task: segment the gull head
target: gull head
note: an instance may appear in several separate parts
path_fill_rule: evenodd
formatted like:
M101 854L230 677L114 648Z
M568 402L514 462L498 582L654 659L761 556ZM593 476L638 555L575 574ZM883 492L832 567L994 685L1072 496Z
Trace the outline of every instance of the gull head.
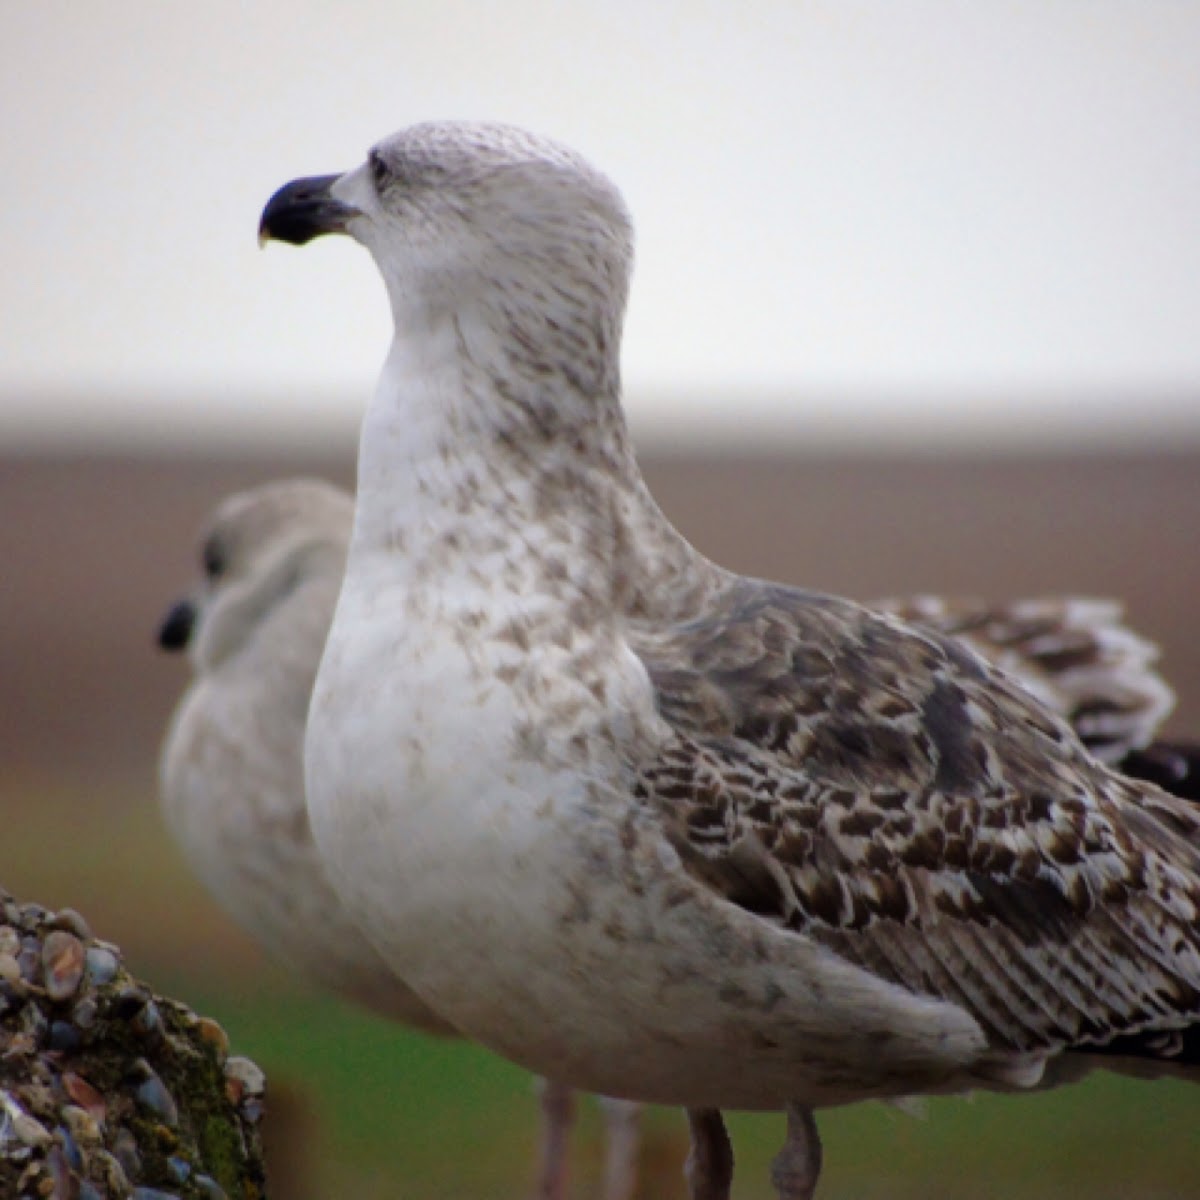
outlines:
M371 251L387 286L398 329L415 326L418 332L444 318L468 325L478 315L494 326L498 318L515 329L517 337L540 335L532 316L577 326L621 324L632 259L632 226L624 203L614 184L573 151L553 141L510 126L467 122L433 122L410 127L374 145L364 164L344 174L294 180L275 193L260 218L260 240L278 239L301 245L325 233L346 233Z
M309 580L320 577L340 581L353 518L353 500L346 493L320 480L295 479L270 483L226 498L210 516L202 534L200 555L203 583L170 608L158 630L158 645L170 652L187 652L198 675L214 670L251 640L289 596Z

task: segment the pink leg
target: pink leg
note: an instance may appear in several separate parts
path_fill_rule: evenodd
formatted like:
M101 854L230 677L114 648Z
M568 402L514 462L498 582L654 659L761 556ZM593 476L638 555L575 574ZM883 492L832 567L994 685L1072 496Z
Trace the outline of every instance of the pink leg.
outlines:
M605 1174L602 1195L603 1200L633 1200L636 1192L640 1143L640 1120L641 1106L635 1102L602 1097L597 1097L604 1115L606 1130Z
M567 1200L568 1164L568 1143L575 1116L575 1098L572 1090L549 1080L542 1080L538 1083L542 1113L541 1150L536 1188L536 1200Z
M787 1135L784 1147L774 1160L772 1167L772 1179L780 1200L813 1200L822 1164L822 1148L812 1109L790 1104L787 1108Z

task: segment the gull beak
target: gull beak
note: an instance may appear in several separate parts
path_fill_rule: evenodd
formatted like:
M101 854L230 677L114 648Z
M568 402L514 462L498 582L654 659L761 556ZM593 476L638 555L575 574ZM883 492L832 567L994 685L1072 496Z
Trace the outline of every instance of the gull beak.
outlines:
M331 188L341 178L340 174L294 180L280 188L269 200L260 219L258 237L260 247L272 239L302 246L320 235L331 233L344 233L350 219L361 214L359 209L338 200L332 195Z
M169 652L179 652L187 647L195 625L197 613L195 604L189 599L184 598L173 605L166 615L158 631L157 640L160 647Z

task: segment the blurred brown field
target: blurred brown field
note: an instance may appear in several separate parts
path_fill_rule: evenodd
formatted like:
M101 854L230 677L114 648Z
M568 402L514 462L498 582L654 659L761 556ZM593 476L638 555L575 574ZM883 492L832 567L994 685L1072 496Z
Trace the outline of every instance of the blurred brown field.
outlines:
M306 995L266 962L191 880L158 822L154 765L164 724L187 675L182 662L157 652L153 633L166 605L196 579L195 533L207 509L229 491L284 474L316 474L349 485L351 459L113 455L0 457L0 881L23 898L81 909L99 934L119 942L139 974L208 1007L229 1026L237 1049L262 1059L276 1088L278 1125L275 1200L316 1200L316 1196L521 1196L531 1173L534 1106L526 1077L469 1048L422 1043ZM1180 735L1200 734L1200 449L1173 453L1012 456L851 455L650 455L644 463L651 486L670 516L704 552L735 569L862 598L923 590L1006 598L1066 592L1122 598L1132 624L1163 647L1163 668L1181 698L1169 728ZM1107 1079L1049 1097L938 1102L929 1122L914 1122L874 1106L823 1118L829 1146L824 1197L1193 1197L1200 1195L1200 1089ZM681 1197L682 1126L674 1114L652 1116L643 1197ZM765 1165L780 1127L771 1117L738 1122L739 1196L767 1195ZM580 1178L592 1187L599 1164L598 1123L588 1112Z

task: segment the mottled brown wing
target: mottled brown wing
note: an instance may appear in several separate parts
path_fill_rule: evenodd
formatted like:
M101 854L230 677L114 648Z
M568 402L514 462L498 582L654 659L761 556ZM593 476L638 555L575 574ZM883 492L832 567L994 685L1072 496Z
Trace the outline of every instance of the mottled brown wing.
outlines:
M1041 701L1068 722L1093 755L1110 766L1148 745L1174 707L1174 694L1157 669L1158 647L1127 627L1121 606L1114 601L1073 596L1030 598L999 604L975 598L918 595L875 602L870 606L965 643L988 661L1008 672Z
M634 638L673 734L656 760L641 767L640 795L658 810L688 869L733 902L822 941L842 956L903 987L960 1003L976 1017L998 1047L1025 1050L1103 1040L1127 1030L1175 1024L1200 1008L1200 822L1193 810L1149 786L1119 777L1091 758L1068 727L1019 686L955 641L837 599L744 580L699 620Z

